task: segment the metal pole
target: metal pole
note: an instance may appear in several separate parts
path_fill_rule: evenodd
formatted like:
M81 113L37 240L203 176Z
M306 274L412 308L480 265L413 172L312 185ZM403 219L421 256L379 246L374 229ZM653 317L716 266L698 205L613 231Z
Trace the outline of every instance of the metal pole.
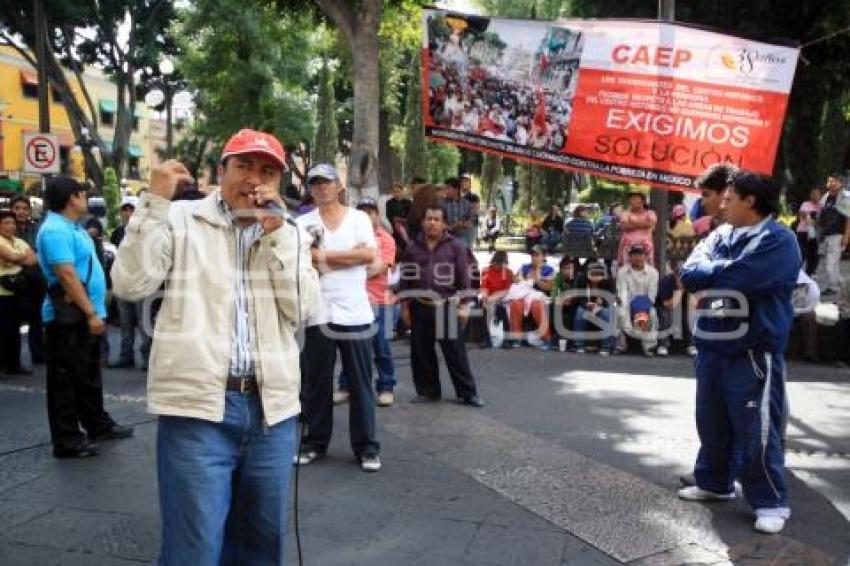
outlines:
M173 119L172 108L174 92L173 91L173 86L163 81L163 89L165 96L166 126L166 158L169 159L173 157Z
M39 129L41 133L50 133L49 99L48 98L49 87L47 74L46 57L47 48L46 43L47 36L46 31L46 16L44 10L43 0L34 0L34 20L35 48L38 65L37 72L38 88L39 110Z
M650 192L651 207L656 211L657 222L654 233L655 262L659 273L663 277L667 261L667 231L669 214L668 197L668 190L653 185ZM675 20L675 0L658 0L658 19L663 22L671 22Z

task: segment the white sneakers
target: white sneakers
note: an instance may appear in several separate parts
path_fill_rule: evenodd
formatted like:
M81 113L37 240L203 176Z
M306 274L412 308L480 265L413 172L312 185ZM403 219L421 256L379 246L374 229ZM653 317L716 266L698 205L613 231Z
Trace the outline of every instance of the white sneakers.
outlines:
M392 391L383 391L377 394L377 405L381 407L388 407L393 405L394 401L394 396Z
M754 524L754 529L759 532L767 534L776 534L782 531L788 518L790 518L790 509L785 506L780 508L768 508L756 509L756 520Z
M766 534L776 534L782 531L788 518L790 518L790 509L786 507L782 508L764 508L755 510L756 518L754 525L754 529L758 532ZM690 486L682 488L678 492L679 498L690 501L726 501L734 499L737 495L734 491L726 494L718 493L702 489L697 486Z
M724 501L733 499L737 496L734 491L730 493L723 494L701 489L697 486L690 486L679 489L678 494L679 498L690 501Z
M348 402L350 397L350 393L346 390L335 390L333 394L333 404L336 405L343 404Z
M378 472L381 468L381 462L378 455L376 454L374 455L366 455L361 458L361 469L365 472Z
M697 355L697 348L692 345L687 347L687 352L689 356L693 357Z
M660 356L667 356L669 352L668 351L667 347L663 346L658 346L656 350L656 353Z

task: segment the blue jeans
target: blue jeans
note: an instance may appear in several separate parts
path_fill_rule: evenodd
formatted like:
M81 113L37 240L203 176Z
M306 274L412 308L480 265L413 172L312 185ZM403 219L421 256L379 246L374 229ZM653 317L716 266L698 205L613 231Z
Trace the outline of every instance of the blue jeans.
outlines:
M585 318L586 313L588 312L584 305L579 305L576 310L573 328L573 332L587 332L593 330L598 330L595 324ZM604 329L607 335L600 339L600 348L609 351L613 350L615 343L615 333L607 331L611 329ZM602 307L594 314L606 323L611 321L611 307ZM585 343L585 339L576 339L574 342L576 348L583 348Z
M157 462L162 531L159 565L166 566L192 564L200 566L216 566L220 564L258 565L283 564L288 508L289 481L296 440L296 417L291 418L268 428L264 426L259 395L227 391L224 421L219 423L191 418L164 416L159 418L157 438Z
M374 364L377 369L378 376L376 382L376 389L378 393L386 391L392 392L396 383L392 358L392 354L389 344L397 325L400 314L400 309L398 305L373 305L372 308L375 315L375 322L378 329L372 340L372 346L374 358ZM349 379L344 370L339 375L339 390L349 391Z

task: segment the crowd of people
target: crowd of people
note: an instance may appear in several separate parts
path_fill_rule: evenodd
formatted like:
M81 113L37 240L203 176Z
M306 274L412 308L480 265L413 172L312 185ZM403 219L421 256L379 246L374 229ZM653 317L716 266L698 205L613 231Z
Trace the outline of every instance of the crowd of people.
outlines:
M812 235L827 242L825 262L834 262L850 239L847 205L837 177L829 179L826 195L801 207L795 237L776 221L780 193L770 180L723 165L712 167L696 181L702 196L689 215L681 204L671 209L670 236L702 238L686 262L653 266L652 233L657 221L641 192L630 193L627 209L612 208L596 226L580 206L567 221L556 207L532 218L528 262L512 272L506 252L494 250L488 266L480 270L473 248L479 236L492 247L501 229L494 209L479 221L479 204L467 175L440 184L415 182L409 199L397 185L382 217L380 204L367 196L347 207L338 171L330 164L315 165L305 175L310 199L297 199L292 219L278 190L286 161L282 144L269 134L243 129L225 143L219 168L221 187L196 202L180 201L181 187L194 181L184 166L173 160L157 166L137 207L122 206L122 223L109 237L118 250L110 269L103 247L104 230L87 218L86 186L66 176L52 178L45 193L48 213L39 227L32 221L24 198L0 213L0 370L22 374L19 325L25 320L30 324L32 362L46 361L48 413L54 455L59 459L97 456L98 442L132 437L133 429L117 424L104 408L101 372L109 280L120 311L122 345L116 367L135 365L135 332L142 325L142 366L148 370L148 409L158 416L157 457L162 523L161 561L165 564L214 563L221 556L281 556L291 463L306 467L322 459L330 448L335 403L348 402L350 447L361 470L374 474L382 468L376 406L392 406L396 377L388 341L409 331L415 403L436 403L443 399L436 345L440 346L458 403L477 409L484 406L466 351L466 328L480 307L491 344L608 355L626 352L631 344L646 356L667 356L678 340L684 353L697 357L698 394L711 396L697 420L702 446L695 468L695 483L678 494L688 500L729 499L731 483L725 451L730 436L751 434L753 416L736 415L721 434L718 423L743 401L733 379L756 372L764 392L782 401L781 377L792 318L811 314L819 290L800 265ZM778 443L782 403L769 406L763 466L747 471L745 493L757 514L756 530L778 533L789 516ZM614 259L563 255L554 267L546 258L563 233L585 235L615 224L621 238ZM727 297L706 302L698 292L715 289L736 290L749 301L751 330L722 344L710 337L728 330L741 305ZM839 290L841 281L829 263L825 289ZM300 413L304 430L298 443L296 420ZM295 329L306 328L300 351ZM150 341L151 316L156 316L156 332ZM693 316L696 308L716 316Z
M497 76L485 66L475 66L462 73L456 61L444 59L437 50L429 60L429 116L435 125L476 136L484 137L549 151L561 151L565 145L572 109L570 98L543 88L536 88Z

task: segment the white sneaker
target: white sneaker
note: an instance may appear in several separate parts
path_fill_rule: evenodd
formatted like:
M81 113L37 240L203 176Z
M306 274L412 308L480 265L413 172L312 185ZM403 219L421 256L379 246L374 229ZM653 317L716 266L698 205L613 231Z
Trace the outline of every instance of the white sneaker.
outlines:
M540 336L535 332L527 332L526 340L531 347L539 348L543 346L544 342Z
M725 494L717 493L702 489L697 486L689 486L680 489L678 492L678 497L685 500L692 501L724 501L734 499L736 496L734 492Z
M361 469L366 472L378 472L381 468L381 462L378 455L367 455L361 458Z
M656 350L657 355L662 356L667 356L669 352L668 353L668 349L664 346L658 346Z
M610 352L608 350L602 349L599 351L599 355L605 357L609 356L610 354Z
M343 404L348 402L350 397L350 392L343 390L336 390L333 394L333 405Z
M697 355L697 348L692 345L687 347L687 352L689 356L694 357Z
M767 534L777 534L783 530L786 521L787 520L781 517L769 516L762 516L757 518L754 525L754 529L759 532Z
M394 401L394 397L393 392L389 391L383 391L377 394L377 405L381 407L388 407L393 405Z
M576 348L575 351L576 354L583 354L586 352L585 348Z
M754 529L759 532L767 534L776 534L782 531L787 520L790 516L790 509L786 508L765 508L763 509L756 509L756 520L754 525Z

